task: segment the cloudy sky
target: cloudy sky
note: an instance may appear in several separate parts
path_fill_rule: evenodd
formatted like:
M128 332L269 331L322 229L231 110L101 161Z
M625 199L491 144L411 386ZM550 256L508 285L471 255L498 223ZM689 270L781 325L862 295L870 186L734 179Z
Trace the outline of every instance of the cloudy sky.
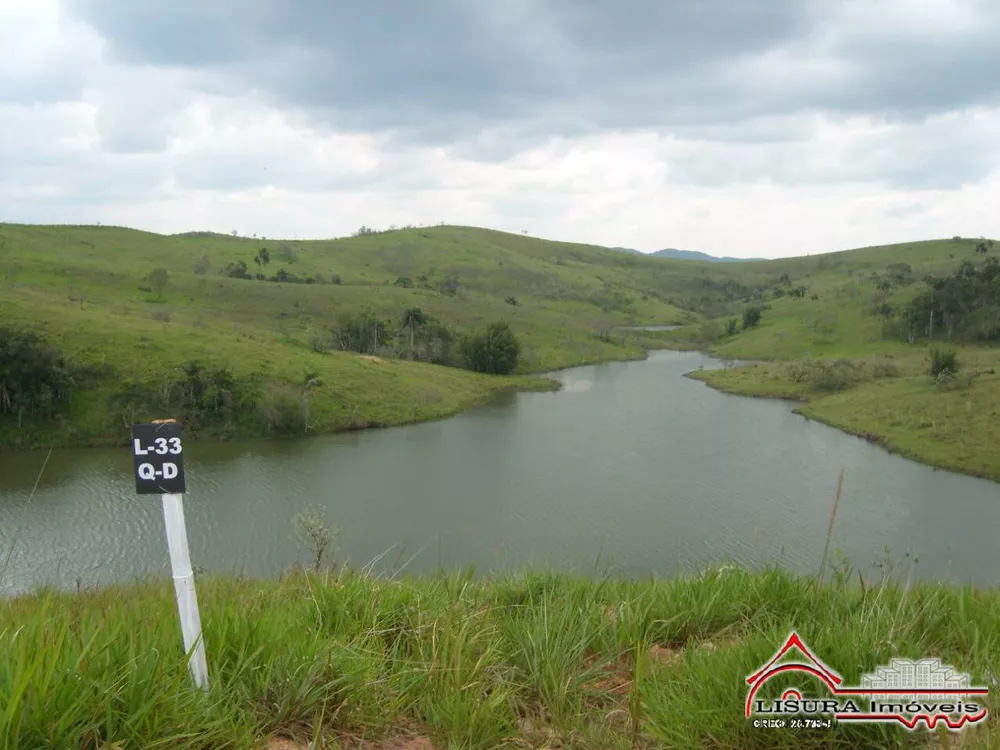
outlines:
M722 255L778 257L953 234L1000 236L1000 2L989 0L239 0L0 0L0 221L117 224L164 232L203 230L302 238L344 236L362 225L471 224L553 238L652 250L675 246Z

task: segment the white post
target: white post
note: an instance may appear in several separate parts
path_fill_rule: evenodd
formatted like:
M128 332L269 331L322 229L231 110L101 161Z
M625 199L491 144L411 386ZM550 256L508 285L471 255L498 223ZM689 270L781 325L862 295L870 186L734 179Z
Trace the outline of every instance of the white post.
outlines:
M203 689L208 689L207 665L193 572L190 560L183 508L183 494L163 494L162 498L166 531L176 596L179 612L185 652L190 654L189 667L196 686Z

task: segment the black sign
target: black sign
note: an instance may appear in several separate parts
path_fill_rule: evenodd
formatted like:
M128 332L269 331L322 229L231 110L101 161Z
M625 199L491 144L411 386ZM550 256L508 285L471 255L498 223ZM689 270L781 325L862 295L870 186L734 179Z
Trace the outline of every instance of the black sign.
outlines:
M181 440L181 425L171 420L149 424L136 424L132 426L132 445L137 494L182 494L186 491Z

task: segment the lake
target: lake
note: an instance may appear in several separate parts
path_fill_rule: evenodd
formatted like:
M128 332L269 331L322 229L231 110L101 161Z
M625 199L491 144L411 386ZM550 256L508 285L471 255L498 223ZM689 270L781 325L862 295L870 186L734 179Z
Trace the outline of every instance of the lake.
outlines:
M996 584L1000 579L1000 484L928 468L792 413L788 403L726 395L682 375L699 367L715 367L717 361L697 352L656 351L645 361L600 364L555 373L565 386L561 392L506 394L479 408L439 422L297 440L184 445L188 490L185 501L193 564L210 571L273 575L309 556L296 537L293 517L306 506L318 506L339 532L337 558L387 574L473 566L480 572L542 565L584 574L669 575L723 562L758 565L776 562L807 574L818 570L839 474L845 475L832 545L873 575L887 545L903 576ZM13 594L47 582L69 588L169 572L160 498L135 495L130 450L68 449L53 452L33 500L27 501L46 452L0 453L0 590Z

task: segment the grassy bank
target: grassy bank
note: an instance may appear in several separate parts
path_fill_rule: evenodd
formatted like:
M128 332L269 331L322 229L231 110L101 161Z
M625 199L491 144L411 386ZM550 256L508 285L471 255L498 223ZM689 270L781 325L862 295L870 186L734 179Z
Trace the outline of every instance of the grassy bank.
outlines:
M183 665L172 587L166 581L69 594L46 592L0 603L0 636L6 655L0 670L0 735L4 748L77 747L265 748L284 738L321 747L404 747L401 737L424 737L437 748L556 747L591 748L849 748L930 747L926 730L911 732L885 725L785 731L755 729L743 716L747 676L768 661L793 628L849 684L893 657L937 657L972 676L974 684L993 683L1000 658L1000 592L922 584L904 588L890 580L862 582L842 569L826 586L776 570L753 573L730 568L687 579L590 581L559 575L531 574L484 580L462 574L386 582L351 573L290 576L276 582L200 578L199 589L212 689L204 696L190 688ZM986 726L967 731L961 747L997 747L996 719L991 715Z
M858 250L815 257L772 262L775 274L785 273L807 289L801 298L765 296L760 324L729 336L724 329L725 318L662 335L674 347L704 349L723 360L724 368L690 373L695 377L724 392L753 396L796 399L805 403L797 410L805 416L862 437L902 455L936 466L1000 481L1000 418L1000 345L949 341L939 333L933 341L919 336L911 345L893 320L880 320L872 314L873 273L885 276L887 268L903 262L912 269L910 283L892 288L889 299L900 310L925 287L915 280L929 273L945 274L956 269L961 262L975 259L972 243L948 240ZM929 375L928 359L930 346L956 351L961 367L956 377L937 381ZM741 367L728 366L739 359L765 361Z
M189 437L208 439L257 437L305 432L303 401L308 400L309 433L408 423L456 413L504 388L552 388L553 383L528 375L584 363L643 357L641 337L614 331L617 325L682 322L696 317L669 302L669 294L687 289L691 272L672 264L591 246L548 242L518 235L464 227L415 228L329 241L288 241L206 234L166 236L119 228L0 225L0 325L36 332L74 363L88 368L91 382L76 389L53 421L0 413L0 448L121 444L130 421L179 415L164 397L190 389L186 374L193 363L202 369L198 391L227 392L229 401L212 402L210 419L186 420ZM412 360L421 353L421 339L432 325L407 330L402 317L413 307L452 335L452 361L461 336L505 319L523 345L513 377L494 377ZM363 355L332 350L331 327L363 313L385 323L377 345ZM230 276L241 263L263 279ZM268 264L253 262L263 248L268 250ZM215 389L216 379L231 384Z

